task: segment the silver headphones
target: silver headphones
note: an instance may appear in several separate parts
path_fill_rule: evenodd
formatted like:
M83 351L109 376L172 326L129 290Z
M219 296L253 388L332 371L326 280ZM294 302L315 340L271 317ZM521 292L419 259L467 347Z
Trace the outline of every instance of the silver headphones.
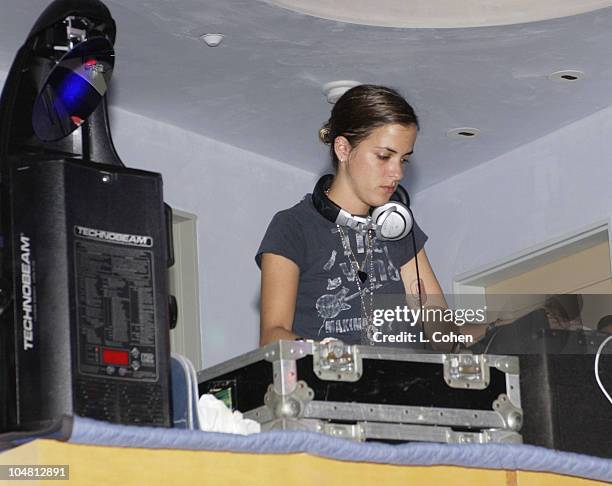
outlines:
M370 215L366 217L353 215L338 206L328 198L325 192L330 186L334 176L329 174L320 178L315 187L312 196L313 204L320 214L333 223L360 231L367 230L375 230L378 239L386 241L395 241L406 237L413 228L413 217L409 205L409 198L407 192L402 186L398 185L389 202L372 210Z

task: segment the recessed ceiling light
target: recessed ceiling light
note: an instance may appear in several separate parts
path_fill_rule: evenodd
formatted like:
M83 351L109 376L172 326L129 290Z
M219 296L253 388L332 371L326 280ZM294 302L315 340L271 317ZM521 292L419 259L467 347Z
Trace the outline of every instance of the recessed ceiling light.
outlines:
M564 83L565 82L573 82L584 79L585 75L584 72L576 70L562 70L551 73L548 77L551 81Z
M223 34L219 33L210 33L199 36L201 37L199 38L205 42L207 46L212 47L217 47L222 41L225 36Z
M353 87L360 85L361 83L356 81L348 80L338 80L340 81L335 81L325 84L322 89L329 103L333 104L347 91Z
M458 127L460 128L455 128L448 131L447 134L448 137L454 139L471 139L476 138L480 134L480 130L476 128L468 127Z

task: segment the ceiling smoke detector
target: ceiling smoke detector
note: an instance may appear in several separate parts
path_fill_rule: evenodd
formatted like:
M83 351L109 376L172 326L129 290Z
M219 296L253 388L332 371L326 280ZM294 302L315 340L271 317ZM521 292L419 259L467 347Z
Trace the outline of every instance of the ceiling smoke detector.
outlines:
M201 36L200 37L201 40L206 43L207 46L212 47L217 47L222 41L225 36L223 34L219 33L209 33Z
M363 84L359 82L350 80L338 80L340 81L335 81L325 84L322 88L323 92L326 96L328 102L333 104L347 91L352 88L361 84Z
M548 77L548 79L555 82L564 83L569 83L578 81L584 79L585 75L584 72L576 70L562 70L551 73Z
M452 129L447 132L447 137L454 139L471 139L475 138L480 134L480 130L476 128L468 127L461 127Z

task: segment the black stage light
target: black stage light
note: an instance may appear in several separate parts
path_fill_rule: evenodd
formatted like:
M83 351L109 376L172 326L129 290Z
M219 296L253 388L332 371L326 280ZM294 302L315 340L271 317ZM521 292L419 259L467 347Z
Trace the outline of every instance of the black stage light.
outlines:
M16 57L5 84L0 104L0 432L30 432L52 427L68 416L78 415L117 423L171 426L169 355L168 267L172 262L169 208L163 203L161 175L125 167L115 150L111 138L105 98L114 64L115 23L105 5L98 0L56 0L41 14Z

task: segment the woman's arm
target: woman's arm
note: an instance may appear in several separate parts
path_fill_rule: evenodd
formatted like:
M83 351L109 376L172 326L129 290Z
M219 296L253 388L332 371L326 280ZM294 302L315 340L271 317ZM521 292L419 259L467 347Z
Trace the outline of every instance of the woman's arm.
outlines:
M299 268L296 263L285 257L270 253L263 253L261 259L261 296L260 319L260 346L282 339L294 340L298 337L292 330L299 280Z
M401 275L406 291L407 301L411 308L418 309L422 302L423 308L430 308L447 309L448 306L441 288L423 248L417 254L416 258L418 262L420 281L421 298L419 301L419 289L416 268L414 258L401 267ZM457 327L453 324L446 322L428 322L424 321L424 333L429 340L433 332L437 331L447 334L458 331ZM446 352L451 351L453 347L453 343L436 343L432 342L432 349Z

